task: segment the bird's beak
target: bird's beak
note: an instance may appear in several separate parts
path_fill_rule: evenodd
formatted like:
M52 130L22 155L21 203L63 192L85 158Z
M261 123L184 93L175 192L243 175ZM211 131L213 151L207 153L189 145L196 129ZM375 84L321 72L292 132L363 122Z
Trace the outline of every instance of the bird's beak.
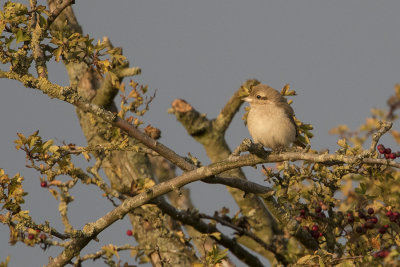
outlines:
M252 102L252 97L251 99L248 95L248 97L242 98L243 101L251 103L249 102Z

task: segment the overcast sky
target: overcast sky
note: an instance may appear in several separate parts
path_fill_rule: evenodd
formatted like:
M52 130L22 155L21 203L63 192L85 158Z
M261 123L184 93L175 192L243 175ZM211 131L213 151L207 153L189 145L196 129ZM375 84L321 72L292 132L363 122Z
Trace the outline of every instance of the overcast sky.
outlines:
M288 82L299 95L293 98L295 113L300 120L313 124L315 137L312 141L313 149L336 148L336 137L328 134L329 129L340 124L346 124L354 129L364 122L372 107L384 108L388 97L392 94L394 84L400 82L399 72L400 68L400 22L399 18L400 0L377 1L373 0L283 0L265 1L211 0L195 1L174 0L166 1L105 0L87 1L77 0L74 9L85 33L96 39L108 36L114 45L122 47L132 66L140 66L142 71L139 81L149 85L150 90L158 89L157 96L145 118L146 123L154 125L162 130L161 142L183 155L190 152L204 162L208 162L202 147L188 136L183 128L167 110L174 98L183 98L210 118L214 118L227 100L246 79L255 78L279 90ZM58 213L58 204L46 190L41 188L38 173L24 167L25 157L23 152L15 150L13 142L18 131L28 135L38 129L44 138L85 145L85 141L72 106L57 100L52 100L38 91L24 88L16 82L1 79L0 120L1 127L0 144L0 167L12 176L19 171L25 178L24 189L29 192L25 206L38 223L48 220L53 226L62 231ZM108 212L112 207L95 188L79 185L72 192L76 198L70 208L72 224L78 228ZM27 248L20 244L13 247L8 245L8 228L0 225L0 261L11 255L10 266L41 266L49 261L47 256L57 256L58 248L43 253L39 247ZM221 185L191 184L193 199L201 211L210 213L224 206L231 207L231 213L237 212L232 200ZM102 233L98 244L92 243L83 252L96 252L102 244L112 243L120 245L133 241L124 234L129 227L128 219L124 219ZM227 139L231 148L237 146L243 138L250 137L241 119L241 114L236 117L227 133ZM68 85L68 77L62 64L51 64L50 79L62 85ZM256 172L251 172L251 180L262 183L262 176ZM103 266L98 262L84 266ZM386 144L390 144L390 138L385 137Z

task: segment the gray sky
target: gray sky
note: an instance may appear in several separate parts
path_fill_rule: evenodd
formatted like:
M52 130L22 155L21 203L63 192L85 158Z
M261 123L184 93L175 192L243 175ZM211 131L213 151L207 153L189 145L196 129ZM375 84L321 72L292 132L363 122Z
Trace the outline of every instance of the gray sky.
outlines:
M288 82L298 94L294 99L294 109L298 118L314 125L313 149L336 148L336 138L328 134L329 129L340 124L347 124L354 129L363 123L372 107L385 107L387 98L393 91L393 85L399 82L400 58L400 22L398 15L400 4L398 0L377 1L373 0L308 0L240 1L236 0L198 1L177 0L165 1L104 1L78 1L73 7L85 33L97 39L108 36L115 46L121 46L132 65L141 67L143 72L138 81L148 84L150 89L159 89L145 120L162 130L162 142L182 155L190 152L204 162L208 162L202 147L190 138L174 117L166 112L174 98L183 98L192 104L198 111L206 113L211 118L215 117L228 99L246 79L255 78L279 90ZM72 106L49 98L37 91L21 87L18 83L1 79L0 111L1 134L0 143L0 167L12 176L18 171L25 176L24 189L29 192L25 207L39 223L46 219L61 231L57 203L47 191L41 188L37 173L24 167L25 163L24 152L14 150L13 142L18 131L28 135L39 128L41 137L84 145L85 141ZM75 226L79 228L109 211L112 207L95 187L79 186L73 191L76 201L70 206L70 216ZM29 248L19 244L11 248L8 244L8 228L0 225L0 261L11 255L11 266L40 266L48 262L47 256L56 256L58 249L52 249L43 253L39 247ZM210 213L224 206L230 207L233 214L236 210L233 201L222 186L195 183L191 185L193 198L199 209ZM83 252L96 252L100 245L112 242L120 246L133 240L124 234L130 223L126 219L115 224L99 236L101 243L88 246ZM243 111L235 119L227 133L228 144L233 148L249 135L240 118ZM67 75L62 64L51 64L50 80L67 86ZM249 179L262 183L262 176L253 171ZM387 136L383 141L395 147ZM97 262L85 266L102 266Z

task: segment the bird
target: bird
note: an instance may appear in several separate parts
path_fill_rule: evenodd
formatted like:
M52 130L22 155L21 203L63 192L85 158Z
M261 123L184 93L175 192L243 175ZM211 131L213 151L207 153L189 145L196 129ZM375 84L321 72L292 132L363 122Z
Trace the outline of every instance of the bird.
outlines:
M291 144L295 142L298 132L296 124L293 117L294 115L294 111L285 98L276 90L265 84L259 84L253 87L249 95L242 99L250 104L250 110L247 119L247 124L250 135L255 143L259 143L268 148L281 151L287 149Z

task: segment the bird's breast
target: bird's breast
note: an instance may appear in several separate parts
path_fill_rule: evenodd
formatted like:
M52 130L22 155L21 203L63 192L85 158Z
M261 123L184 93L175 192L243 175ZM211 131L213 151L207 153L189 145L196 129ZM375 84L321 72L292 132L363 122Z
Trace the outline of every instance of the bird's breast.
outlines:
M260 143L267 147L274 149L278 147L284 147L288 146L295 141L296 135L296 130L295 126L283 109L279 108L274 105L265 105L258 107L259 106L251 107L249 112L247 121L250 134L256 143Z

